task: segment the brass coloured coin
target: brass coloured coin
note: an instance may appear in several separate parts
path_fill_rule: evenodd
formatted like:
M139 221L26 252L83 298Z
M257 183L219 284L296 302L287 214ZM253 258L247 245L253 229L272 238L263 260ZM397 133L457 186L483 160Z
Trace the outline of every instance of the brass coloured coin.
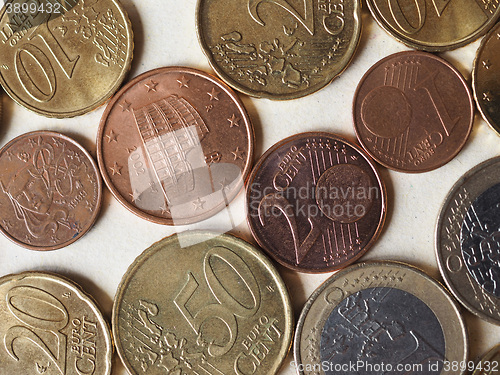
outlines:
M112 326L118 354L130 374L246 374L265 375L277 373L290 347L293 328L293 318L287 290L274 266L261 252L242 240L231 236L204 232L185 232L161 240L144 251L128 269L118 288L113 307Z
M379 25L392 36L409 47L430 52L440 52L461 47L473 41L488 31L496 22L500 16L499 1L481 0L477 1L463 0L454 1L424 0L366 0L371 13Z
M500 135L500 24L496 24L493 28L483 39L480 46L477 51L472 74L474 97L478 108L484 120Z
M353 56L359 42L361 28L361 2L357 0L321 0L315 3L311 0L296 2L284 0L255 0L243 1L221 0L199 0L197 8L197 30L200 44L212 67L224 81L235 89L251 96L270 99L293 99L310 94L324 87L345 70Z
M25 272L17 275L10 275L0 278L0 334L2 338L0 349L0 374L11 374L80 375L84 374L103 375L110 375L113 350L111 335L108 325L92 298L74 283L58 275L39 272Z
M457 305L451 295L437 282L418 269L401 263L386 261L359 263L337 272L322 284L307 301L299 319L294 341L295 364L299 375L322 375L406 373L433 375L464 374L464 370L446 371L443 361L459 364L467 360L468 350L467 331Z
M498 261L500 254L499 230L500 226L499 202L500 198L500 158L496 157L488 160L476 166L462 176L451 189L446 198L440 211L435 234L436 255L440 271L448 287L460 303L477 316L491 323L500 325L500 266Z
M81 115L94 109L105 102L118 89L130 68L133 51L133 36L130 22L126 13L117 0L102 0L89 2L84 0L42 1L8 0L0 13L0 82L9 96L19 104L36 113L49 117L63 118Z

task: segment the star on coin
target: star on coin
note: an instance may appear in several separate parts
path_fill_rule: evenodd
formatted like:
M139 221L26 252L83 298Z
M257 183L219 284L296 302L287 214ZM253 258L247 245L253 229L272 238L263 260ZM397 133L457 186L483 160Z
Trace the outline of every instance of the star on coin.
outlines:
M104 136L108 139L108 143L115 142L117 142L117 135L112 129L109 134L108 134Z
M226 177L225 177L223 181L220 182L221 188L221 190L224 190L229 189L229 185L230 183Z
M237 147L235 151L232 152L235 162L238 158L239 159L243 160L244 151L239 149L239 147Z
M148 92L154 91L154 92L158 91L156 89L158 85L158 83L152 80L148 83L144 85L146 86Z
M491 64L490 60L484 60L483 59L482 64L485 69L489 69L491 65Z
M492 96L491 92L488 91L483 93L483 100L488 101L486 102L491 102L492 100Z
M231 118L230 118L226 120L230 122L230 128L237 127L239 127L239 123L237 123L241 120L233 114Z
M194 206L194 211L201 210L204 208L204 204L207 202L202 200L201 199L199 196L197 200L192 202Z
M182 76L181 79L177 80L177 81L179 84L179 88L184 88L182 87L189 88L188 84L190 80L188 79L184 76Z
M115 174L121 175L121 172L122 166L119 166L115 160L113 167L108 167L111 169L112 173L112 175L117 175Z
M210 101L215 100L219 100L218 95L221 93L217 91L216 92L215 88L212 88L211 92L206 93L210 96Z
M134 190L131 194L130 192L129 194L131 198L133 203L137 202L135 201L140 201L140 196L139 192L135 189Z
M126 112L124 111L130 112L131 103L126 100L123 101L123 102L119 104L122 108L122 112Z

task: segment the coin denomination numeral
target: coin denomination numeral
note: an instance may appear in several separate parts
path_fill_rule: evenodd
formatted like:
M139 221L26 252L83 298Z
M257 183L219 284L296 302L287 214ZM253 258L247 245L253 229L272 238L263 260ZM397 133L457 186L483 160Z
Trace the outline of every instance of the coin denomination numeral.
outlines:
M194 275L189 271L188 280L174 300L174 303L196 334L201 339L204 327L211 320L218 320L223 323L230 337L224 345L219 345L213 340L208 340L208 353L212 356L220 356L228 352L233 346L236 340L238 327L236 317L248 318L255 315L260 305L260 289L252 272L244 261L232 251L223 247L213 247L205 256L203 265L205 278L210 291L218 302L204 306L195 313L188 309L187 305L200 286ZM214 262L228 266L234 272L241 282L237 284L244 286L250 294L252 303L248 306L227 291L213 267Z
M19 286L11 289L7 294L7 306L10 312L20 321L27 326L13 326L5 333L4 340L5 349L11 357L18 361L20 360L14 349L14 341L21 338L29 341L41 350L57 368L62 375L66 374L66 345L67 337L59 331L68 325L69 319L67 310L57 298L43 290L29 286ZM55 350L49 349L49 345L36 333L32 329L48 332L57 338L57 342ZM43 306L42 310L39 306Z
M280 6L288 12L303 25L310 34L314 36L314 29L313 6L313 0L304 0L304 18L299 14L296 9L291 6L286 0L248 0L248 9L251 16L257 23L263 26L265 25L258 13L258 7L261 3L266 2Z
M31 43L26 43L17 50L15 58L15 68L21 84L27 93L35 100L39 102L48 102L54 97L56 90L56 74L48 56L37 46ZM35 28L28 40L34 43L39 38L58 64L66 76L70 79L80 56L70 59L48 27L48 22L51 15L49 14L45 21ZM47 87L41 87L40 83L35 82L29 73L36 67L40 68ZM35 64L27 59L34 60Z
M265 226L267 211L275 207L279 209L283 214L287 221L292 234L296 256L296 264L299 264L305 257L313 245L321 234L321 231L315 217L307 217L311 227L309 232L303 242L300 242L298 228L293 208L291 204L280 194L267 194L262 200L259 205L258 212L259 218L262 225Z
M426 7L425 0L413 0L414 6L414 10L417 16L409 17L404 12L400 5L400 1L396 0L388 0L388 4L393 18L399 28L404 32L410 35L417 33L423 26L425 22L426 16ZM407 19L417 18L419 20L414 27ZM411 6L407 6L405 9L413 8Z

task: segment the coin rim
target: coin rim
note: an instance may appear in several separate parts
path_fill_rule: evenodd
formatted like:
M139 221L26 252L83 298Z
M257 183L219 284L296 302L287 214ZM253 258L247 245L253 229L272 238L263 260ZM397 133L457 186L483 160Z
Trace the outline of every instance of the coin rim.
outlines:
M104 375L111 375L113 367L113 362L115 347L110 325L105 318L100 306L96 299L90 294L85 291L79 284L67 277L54 272L46 271L22 271L24 272L10 274L0 277L0 287L10 281L21 281L27 277L42 278L48 279L57 284L61 284L74 291L79 299L84 302L94 311L104 333L104 338L106 342L107 352L104 358L106 367L106 371L101 374ZM68 347L70 344L68 341Z
M283 335L288 335L280 348L280 356L271 370L268 370L273 374L277 372L283 365L291 348L294 331L294 318L289 291L280 274L274 265L265 254L258 250L255 246L236 236L226 233L218 233L205 230L190 230L178 233L175 233L156 242L144 250L129 266L123 276L117 288L113 301L111 322L113 336L115 343L116 351L123 365L130 374L137 375L127 358L124 354L118 330L120 309L127 286L135 274L146 261L154 254L165 249L172 244L178 245L178 237L181 236L197 237L204 240L201 242L218 241L224 245L233 245L236 249L241 251L246 250L257 260L261 262L265 270L269 272L276 283L283 299L285 326ZM196 246L199 244L195 244L191 246Z
M126 30L127 30L127 55L124 67L119 74L110 90L103 95L98 100L84 108L81 108L70 111L58 112L53 112L42 110L31 104L21 99L6 83L1 70L0 71L0 85L14 102L32 112L49 118L56 118L60 119L67 118L71 118L83 115L96 109L107 102L119 88L127 76L131 69L131 64L133 59L134 49L134 35L131 22L127 12L118 0L107 0L114 3L123 18ZM0 14L0 21L2 20L7 9L6 5L17 0L7 0Z
M105 165L103 153L103 144L104 130L109 115L114 106L125 93L139 82L152 76L159 74L175 72L180 74L185 73L194 75L205 79L212 82L220 88L227 94L238 109L246 125L246 134L248 138L248 151L244 169L242 172L241 188L235 191L229 197L228 201L231 202L240 194L245 182L248 178L252 165L254 150L255 137L254 128L250 117L242 101L234 90L216 77L200 70L188 67L174 66L169 66L150 70L141 74L130 81L117 92L107 106L101 118L97 134L96 144L98 165L105 183L108 188L117 201L134 214L139 217L153 223L172 226L193 224L207 219L215 215L226 207L226 203L222 202L212 210L194 217L182 219L177 219L167 218L147 213L132 204L125 199L114 185Z
M469 355L469 338L468 331L458 304L453 297L442 284L428 275L422 270L414 266L404 262L389 260L373 260L355 264L341 270L330 277L321 284L311 295L306 302L302 310L298 320L293 344L294 360L296 364L302 363L300 352L300 343L305 321L312 306L322 292L333 282L355 270L380 266L385 267L400 268L420 276L441 290L441 294L450 304L451 309L455 311L457 320L460 324L460 330L463 336L464 342L464 353L462 361L466 362ZM436 315L443 331L456 331L456 327L452 324L451 319L440 321L435 311L430 310ZM413 293L399 288L391 287L397 289L402 290L415 296L428 306L426 302L420 297L426 295L426 290L421 290L421 296L417 296ZM454 345L454 343L445 342L445 355L448 347ZM305 371L300 371L297 365L296 369L297 375L304 375ZM359 291L368 289L367 288L359 289ZM354 293L345 296L343 300L347 297ZM464 370L459 374L465 374Z
M480 113L483 120L494 130L496 134L500 136L500 124L495 124L493 120L488 115L484 105L482 105L478 95L478 75L480 56L486 48L486 44L491 40L492 35L496 32L500 32L500 23L494 25L486 35L482 38L480 45L477 50L472 66L472 86L474 99L477 108Z
M472 93L467 82L461 73L448 61L440 57L425 51L401 51L385 57L377 61L368 69L359 82L354 93L352 105L352 117L354 130L358 141L366 152L374 160L379 164L387 168L398 172L415 174L418 173L425 173L440 168L452 160L463 148L467 142L473 128L475 111L474 99L472 97ZM359 93L365 80L370 76L373 71L381 66L385 62L403 55L418 56L431 59L441 63L452 70L462 84L466 91L469 100L470 114L470 124L466 135L458 148L447 158L443 158L440 163L433 167L414 170L410 170L396 167L385 162L372 153L360 133L359 125L356 120L357 114L357 101L360 100Z
M264 91L254 90L240 84L225 73L223 69L219 67L209 49L202 31L202 24L201 20L204 16L204 12L202 12L202 3L209 0L197 0L195 15L195 25L198 42L202 50L208 61L210 66L220 79L235 90L255 98L262 98L272 100L289 100L301 98L314 93L328 86L333 80L341 75L350 65L359 47L362 29L362 4L360 0L352 0L354 4L354 9L353 16L355 25L353 35L350 45L353 46L350 55L347 60L345 65L337 72L329 78L325 77L323 81L305 90L297 91L287 94L274 94Z
M472 303L468 301L464 295L460 293L459 288L455 286L448 272L446 271L445 262L442 256L441 235L443 225L449 206L455 198L458 191L468 182L474 178L474 175L486 168L490 167L496 164L500 164L500 156L489 159L481 163L470 169L460 177L449 191L440 208L435 228L435 244L434 249L440 273L446 285L456 299L469 311L481 319L496 325L500 325L500 312L497 319L496 319L476 309ZM472 277L471 280L477 289L483 290L482 286ZM497 307L500 307L500 298L495 298ZM478 196L471 199L473 203ZM473 288L471 282L466 282ZM461 248L456 251L461 253ZM464 272L469 272L466 268ZM500 183L499 177L497 184ZM496 185L494 184L489 187Z
M332 272L343 268L353 263L363 256L373 245L378 239L383 229L387 214L387 189L381 175L372 159L363 149L354 143L335 133L314 131L310 132L304 132L293 135L283 139L272 145L259 159L255 165L248 179L245 195L246 199L246 220L251 232L252 236L261 248L275 261L287 268L299 272L313 274ZM354 257L347 262L341 263L336 266L326 267L319 269L305 269L288 263L277 257L274 253L258 235L255 227L250 217L249 203L253 201L250 196L250 189L254 179L259 172L265 160L276 150L286 144L299 139L313 137L323 137L344 143L357 151L363 157L370 167L379 185L381 192L381 211L379 217L378 225L373 235L364 248Z
M71 144L81 151L84 154L91 165L96 178L97 192L97 202L94 211L90 217L88 225L79 234L60 244L44 246L36 246L25 243L11 235L1 224L0 227L0 232L11 241L16 244L30 250L43 251L50 251L63 248L75 242L87 233L94 225L100 213L102 205L102 199L103 193L101 176L97 164L89 152L75 140L59 132L42 130L38 130L19 135L0 148L0 159L10 147L16 143L26 138L37 136L50 136L59 138Z
M373 2L376 0L365 0L372 16L383 30L394 39L408 47L421 51L432 52L441 52L450 51L462 47L471 43L485 34L495 25L500 16L500 7L498 7L495 14L478 29L473 33L466 37L461 39L461 40L446 44L442 44L436 43L413 41L406 37L401 33L397 33L390 24L385 22L384 18L378 11Z

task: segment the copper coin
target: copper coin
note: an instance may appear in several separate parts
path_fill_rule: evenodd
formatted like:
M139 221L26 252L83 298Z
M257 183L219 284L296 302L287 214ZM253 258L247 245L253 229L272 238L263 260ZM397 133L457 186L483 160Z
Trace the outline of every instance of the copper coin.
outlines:
M0 169L2 173L0 177L0 231L17 244L32 250L52 250L61 248L74 242L86 233L93 225L101 208L102 185L97 165L87 151L74 140L59 133L47 131L35 131L20 136L12 140L0 150Z
M339 269L357 260L371 247L380 234L386 214L386 192L385 187L372 161L359 147L333 134L318 132L311 132L296 135L285 139L272 146L260 159L250 176L247 188L248 222L253 235L262 248L279 263L294 270L305 272L327 272Z
M118 201L138 216L156 223L172 225L187 224L206 219L225 207L241 189L250 169L253 152L253 128L243 104L232 90L218 79L198 70L180 67L168 67L149 71L137 77L123 88L108 105L103 115L97 138L98 163L107 186Z
M479 110L484 120L500 135L500 24L497 24L483 40L477 52L472 75L473 81L474 96Z
M471 93L466 82L460 73L451 64L436 56L425 52L407 51L391 55L381 60L371 67L360 81L355 94L353 104L354 127L360 143L371 156L382 165L400 172L426 172L437 168L447 163L462 149L472 129L474 114L474 108Z

